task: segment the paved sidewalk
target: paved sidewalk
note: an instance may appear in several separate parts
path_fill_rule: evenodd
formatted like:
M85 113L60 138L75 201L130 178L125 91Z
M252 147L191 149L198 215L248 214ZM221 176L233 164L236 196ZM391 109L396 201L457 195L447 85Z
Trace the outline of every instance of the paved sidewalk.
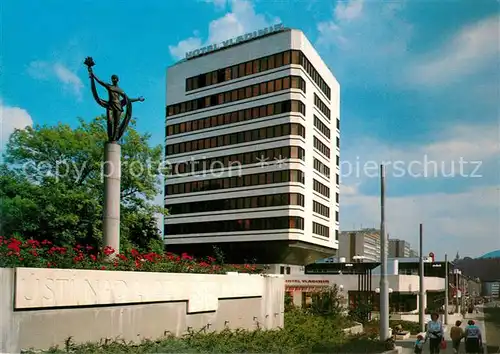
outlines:
M488 354L487 351L486 337L484 321L484 314L482 308L478 308L479 312L478 314L467 314L463 322L462 326L465 327L469 319L473 319L479 327L483 335L483 342L484 354ZM403 347L402 354L409 354L413 353L415 339L413 338L408 340L396 341L396 345ZM453 350L449 332L453 324L449 323L448 325L444 325L445 338L447 341L447 349L440 352L442 354L452 354ZM465 353L464 343L462 340L460 351L459 353ZM427 342L424 348L424 353L429 353L428 343Z

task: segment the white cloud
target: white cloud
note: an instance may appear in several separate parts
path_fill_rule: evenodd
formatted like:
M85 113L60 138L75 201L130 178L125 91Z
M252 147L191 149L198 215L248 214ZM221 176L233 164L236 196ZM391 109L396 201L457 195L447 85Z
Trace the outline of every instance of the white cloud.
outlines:
M367 56L371 57L383 55L383 60L389 60L388 55L402 54L406 52L407 45L412 33L412 26L408 23L401 19L400 13L404 8L404 3L382 2L373 2L367 3L362 0L352 0L345 2L338 2L333 10L331 19L317 23L318 35L317 42L320 47L341 50L346 54L354 54L358 56L363 53L362 57L357 61L366 61Z
M335 8L334 12L337 19L341 21L344 20L352 20L360 16L362 12L363 8L363 0L353 0L343 3L339 2Z
M63 88L73 94L80 100L82 96L82 90L84 86L80 78L75 73L62 63L58 62L34 61L29 64L27 71L29 75L38 80L49 80L56 79L63 84Z
M218 43L229 38L234 37L281 22L278 18L269 18L264 15L256 13L252 3L247 0L231 0L229 3L230 7L230 11L220 18L210 22L208 32L208 38L204 42L195 32L195 35L179 42L177 45L169 46L170 54L177 59L181 59L185 57L185 53L212 43ZM221 4L221 1L211 1L217 4Z
M451 173L452 165L456 175L460 174L459 167L460 161L467 162L463 173L470 175L475 166L475 162L479 161L483 164L494 161L500 154L500 124L486 125L474 125L449 127L447 132L443 133L438 141L428 144L421 144L408 148L391 146L389 142L383 143L374 139L358 137L355 145L347 145L342 151L343 159L341 163L342 176L346 178L351 177L358 179L362 179L370 176L363 172L364 166L370 164L374 166L384 162L389 163L388 171L396 164L404 165L416 175L423 172L427 160L429 168L429 178L434 173L431 169L434 165L438 165L437 178Z
M413 247L418 247L418 223L424 223L424 249L426 253L432 251L442 258L445 252L452 255L458 250L467 250L459 254L476 257L494 249L500 249L500 191L498 187L477 187L466 192L455 194L436 193L432 194L386 198L386 231L394 238L404 239L410 242ZM380 200L378 196L367 196L359 194L342 194L345 186L341 190L341 229L350 229L354 226L374 227L378 228L380 223Z
M3 150L11 134L17 129L24 129L28 126L33 126L33 121L30 115L25 109L19 107L5 106L0 99L0 150Z
M440 48L420 59L412 66L410 74L413 82L421 84L430 85L449 83L459 80L463 80L464 77L481 71L485 67L492 65L498 65L500 58L500 16L495 15L463 28L457 33L446 43Z
M480 125L455 127L439 141L406 149L394 148L387 144L373 140L358 140L355 149L348 147L343 152L344 159L354 161L358 155L362 155L361 162L373 161L372 176L361 173L357 176L351 175L342 179L340 199L341 211L341 229L350 229L361 226L378 228L380 221L380 201L378 196L370 196L360 193L360 184L378 175L377 165L384 161L402 161L407 165L413 161L423 161L426 154L429 161L436 161L446 165L446 172L450 173L450 166L454 161L456 165L461 157L466 161L490 161L496 174L495 185L485 186L479 178L454 177L462 179L463 183L468 189L458 193L433 193L394 197L387 197L386 206L386 216L387 228L392 237L405 239L417 246L418 224L423 222L426 238L426 252L433 251L441 256L446 252L453 254L458 249L466 249L471 256L478 256L494 248L500 248L500 186L498 160L500 154L499 125ZM415 180L410 177L403 181L410 191L414 189ZM391 182L395 178L387 168L387 191L391 190ZM447 183L444 177L437 175L436 181ZM418 172L418 168L412 171Z

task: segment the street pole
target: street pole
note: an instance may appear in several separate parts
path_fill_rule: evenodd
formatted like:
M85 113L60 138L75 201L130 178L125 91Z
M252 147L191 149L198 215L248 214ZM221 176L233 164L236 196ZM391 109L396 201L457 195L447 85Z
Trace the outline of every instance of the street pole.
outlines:
M456 299L455 303L456 303L455 309L455 313L457 314L460 313L459 304L459 299L458 294L460 286L459 281L459 274L458 269L455 269L455 276L456 294Z
M445 254L445 295L444 312L445 310L444 319L444 324L447 325L448 323L448 312L449 284L449 278L448 259L447 254Z
M389 289L387 277L387 236L385 230L385 167L382 163L380 166L381 188L381 218L380 231L381 253L381 260L380 291L380 339L385 340L389 338Z
M419 266L419 310L420 308L419 315L419 321L421 329L421 332L425 332L425 299L424 276L424 270L423 247L423 224L421 223L419 227L419 245L420 249Z

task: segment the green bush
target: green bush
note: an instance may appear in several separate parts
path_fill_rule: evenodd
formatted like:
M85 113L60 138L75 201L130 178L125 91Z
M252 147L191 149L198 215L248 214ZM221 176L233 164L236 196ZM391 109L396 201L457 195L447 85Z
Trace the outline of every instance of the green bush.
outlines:
M390 320L389 323L390 328L394 329L397 325L401 325L403 331L408 331L412 334L416 334L420 333L420 326L418 322L407 321L401 320ZM378 319L365 323L365 332L370 335L373 336L377 335L378 337L380 323Z
M254 331L240 330L232 331L227 329L220 332L198 331L191 331L179 338L169 335L156 341L144 341L140 344L136 344L114 341L80 345L75 345L70 338L67 342L65 348L53 348L48 352L55 353L71 352L76 353L199 353L296 353L300 354L313 353L375 353L384 351L386 344L372 339L364 335L350 336L345 334L342 330L345 326L344 318L340 317L314 315L309 311L301 309L293 309L285 314L285 325L283 329L271 330L258 329Z

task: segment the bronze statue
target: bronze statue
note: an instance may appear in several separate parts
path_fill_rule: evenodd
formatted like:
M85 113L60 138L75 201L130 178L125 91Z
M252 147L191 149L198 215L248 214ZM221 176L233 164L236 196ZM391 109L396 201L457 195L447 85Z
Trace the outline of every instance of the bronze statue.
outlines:
M112 83L110 84L104 82L97 78L93 72L92 67L96 64L91 57L87 57L83 63L88 67L89 77L91 81L91 88L94 98L99 105L106 109L107 115L107 124L108 142L117 142L123 135L130 121L132 114L132 102L144 101L144 97L134 98L129 98L125 93L118 85L119 80L117 75L112 75L111 78ZM107 90L109 96L108 101L101 99L98 95L95 82L97 82ZM122 114L125 115L121 121Z

